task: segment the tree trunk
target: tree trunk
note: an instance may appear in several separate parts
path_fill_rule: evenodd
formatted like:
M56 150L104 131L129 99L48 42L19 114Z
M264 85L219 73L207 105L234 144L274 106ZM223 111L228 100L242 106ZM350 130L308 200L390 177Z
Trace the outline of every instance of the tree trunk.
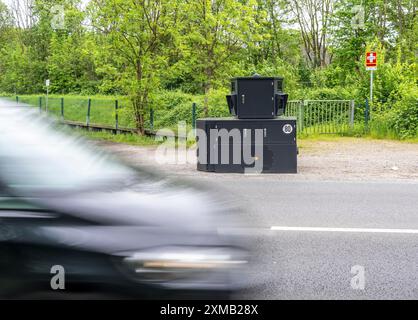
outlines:
M137 132L140 136L145 134L144 115L145 106L147 101L147 95L146 88L141 89L137 90L132 99L133 106ZM142 68L142 64L139 58L136 64L136 78L138 82L137 86L140 84L143 77Z
M144 115L142 114L140 114L137 120L137 132L138 134L143 136L144 135L145 135L144 117Z
M132 98L132 102L134 111L135 121L137 133L140 135L144 135L145 134L144 115L144 100L139 93Z

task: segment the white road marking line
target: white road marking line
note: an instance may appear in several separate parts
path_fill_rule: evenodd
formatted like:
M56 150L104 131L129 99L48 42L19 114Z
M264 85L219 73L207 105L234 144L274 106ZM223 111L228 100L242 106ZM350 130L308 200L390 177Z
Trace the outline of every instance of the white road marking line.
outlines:
M335 232L358 233L386 233L407 234L418 234L418 229L392 229L370 228L341 228L319 227L298 227L276 226L272 226L269 230L276 231L291 231L298 232L296 231L305 232Z

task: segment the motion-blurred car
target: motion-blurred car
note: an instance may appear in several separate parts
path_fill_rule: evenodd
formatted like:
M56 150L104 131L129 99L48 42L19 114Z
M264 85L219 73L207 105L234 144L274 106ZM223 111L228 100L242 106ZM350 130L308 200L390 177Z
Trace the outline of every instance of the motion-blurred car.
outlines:
M136 298L225 298L245 285L242 281L249 254L241 239L219 233L217 228L233 224L232 216L235 208L205 189L183 182L175 182L151 172L119 162L109 155L86 145L82 138L64 134L57 124L30 107L0 107L0 294L2 298L71 298L86 295L93 298L131 297ZM50 281L55 275L57 266L65 271L65 289L52 290Z

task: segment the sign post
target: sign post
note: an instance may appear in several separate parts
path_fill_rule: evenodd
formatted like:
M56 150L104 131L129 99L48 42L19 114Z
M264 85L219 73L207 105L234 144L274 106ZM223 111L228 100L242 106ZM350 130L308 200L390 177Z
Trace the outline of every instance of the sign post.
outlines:
M370 102L374 101L373 100L373 71L375 70L370 70Z
M46 113L48 113L48 99L49 91L50 81L48 78L46 81L47 94L46 92Z
M366 66L366 70L369 70L370 72L370 103L372 103L373 99L373 85L374 75L373 73L376 69L377 71L377 57L376 52L366 52L366 62L365 60Z

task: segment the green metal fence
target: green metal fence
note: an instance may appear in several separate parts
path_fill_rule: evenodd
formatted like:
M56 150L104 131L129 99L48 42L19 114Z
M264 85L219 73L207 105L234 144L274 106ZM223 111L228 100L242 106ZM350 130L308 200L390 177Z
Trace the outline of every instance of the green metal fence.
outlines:
M135 124L128 107L129 101L126 99L115 100L110 98L95 98L93 99L81 97L61 97L29 96L17 96L12 98L4 97L20 103L39 108L39 110L62 120L77 122L87 125L100 125L117 128L135 128Z
M129 99L123 98L116 100L109 98L98 98L78 97L68 96L70 97L40 96L1 96L7 99L15 101L19 104L24 104L38 108L40 112L44 112L61 120L74 124L78 123L88 127L98 127L103 126L103 129L136 129L135 120L129 107L130 103ZM155 126L155 120L160 121L165 117L170 116L161 111L157 112L152 108L144 114L146 129L153 130L163 129L159 126ZM190 115L192 119L192 128L195 128L197 113L197 108L196 104L190 104Z
M334 134L347 132L354 124L354 113L355 105L353 100L292 100L287 103L286 116L293 116L297 118L297 127L299 133L310 134L316 133L323 134Z
M135 123L129 110L128 105L129 101L126 99L115 100L108 98L99 99L101 98L68 97L64 98L50 97L25 96L19 97L6 97L15 100L19 103L25 103L32 106L38 107L40 111L46 112L62 120L67 120L82 123L87 126L105 126L113 128L135 128ZM293 116L297 118L297 123L298 133L307 134L313 134L317 133L322 134L334 134L347 132L354 124L354 119L355 105L353 100L290 100L287 105L286 116ZM146 116L146 125L151 130L155 129L155 119L161 120L162 115L151 109ZM192 121L192 128L195 128L195 123L197 116L197 107L194 102L190 107L190 113Z

